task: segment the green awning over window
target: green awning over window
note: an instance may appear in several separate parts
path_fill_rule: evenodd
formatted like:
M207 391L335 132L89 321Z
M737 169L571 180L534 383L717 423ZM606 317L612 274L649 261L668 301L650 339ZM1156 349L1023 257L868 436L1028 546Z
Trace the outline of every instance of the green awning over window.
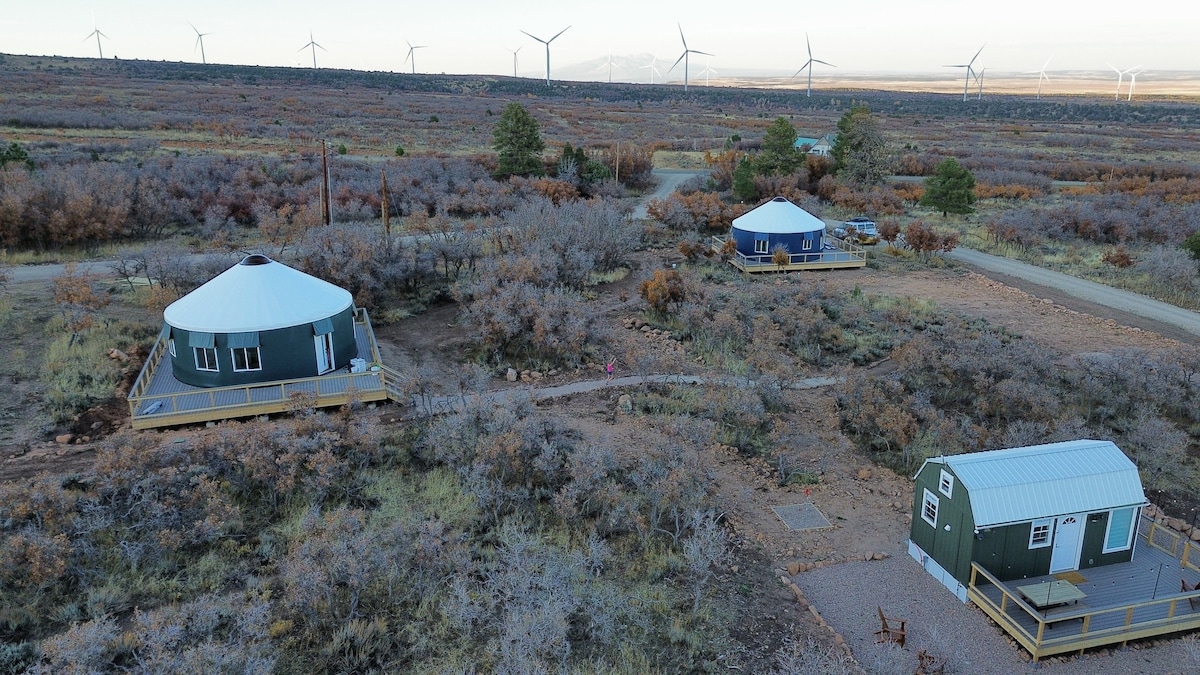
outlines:
M334 332L332 318L324 318L312 323L314 335L323 335Z
M244 332L242 333L230 333L227 337L227 345L229 349L242 348L252 348L260 346L258 332Z
M195 332L189 332L188 345L194 348L201 348L212 349L215 345L215 338L213 333Z

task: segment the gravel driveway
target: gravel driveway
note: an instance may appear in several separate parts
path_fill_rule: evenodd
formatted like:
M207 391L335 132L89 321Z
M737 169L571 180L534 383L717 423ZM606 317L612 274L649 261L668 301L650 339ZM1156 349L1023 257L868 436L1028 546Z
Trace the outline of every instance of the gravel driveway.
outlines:
M936 656L948 658L946 673L983 674L1033 673L1094 675L1099 673L1156 675L1200 672L1200 647L1195 640L1176 639L1134 644L1124 651L1116 649L1089 650L1082 657L1072 656L1044 659L1036 669L1026 651L1010 642L1002 631L975 605L964 605L905 554L880 561L840 563L801 573L792 578L826 621L843 636L859 662L870 673L913 673L917 666L917 654L921 648ZM880 628L877 605L889 616L907 619L907 642L904 650L874 643L874 632Z

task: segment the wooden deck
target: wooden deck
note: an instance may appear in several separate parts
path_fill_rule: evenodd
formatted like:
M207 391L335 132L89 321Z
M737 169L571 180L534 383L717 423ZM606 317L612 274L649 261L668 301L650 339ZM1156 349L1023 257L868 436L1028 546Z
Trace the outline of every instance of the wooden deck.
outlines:
M1181 593L1181 578L1193 584L1200 580L1200 545L1161 525L1143 518L1131 562L1080 570L1083 580L1072 583L1087 596L1077 604L1058 607L1048 612L1041 612L1023 599L1016 587L1056 580L1052 575L1002 583L974 562L967 596L1029 652L1035 661L1043 657L1070 652L1082 653L1087 648L1118 644L1123 646L1129 641L1200 628L1200 591Z
M297 396L309 397L317 407L340 406L352 401L377 401L387 399L400 400L399 374L382 364L372 327L365 309L359 309L354 324L358 357L379 368L360 373L350 373L343 369L322 376L233 386L205 388L184 384L175 379L164 357L168 349L165 332L158 338L128 397L131 423L136 430L285 412L291 409Z
M825 242L833 247L818 251L790 254L788 264L780 265L775 263L773 254L755 255L747 256L737 251L729 262L742 271L749 273L856 268L866 267L866 250L857 245L835 237L825 237ZM712 237L711 247L714 252L720 254L728 239L729 235L717 235Z

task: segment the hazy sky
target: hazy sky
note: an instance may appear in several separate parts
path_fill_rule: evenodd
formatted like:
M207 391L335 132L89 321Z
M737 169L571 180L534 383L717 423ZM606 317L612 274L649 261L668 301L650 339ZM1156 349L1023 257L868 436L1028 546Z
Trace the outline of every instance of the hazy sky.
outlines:
M1096 2L1025 0L997 2L862 0L810 4L769 0L696 4L621 0L579 3L557 0L436 0L404 3L361 0L262 2L254 0L163 1L159 0L8 0L0 19L0 53L75 56L97 56L96 40L87 36L98 26L105 57L200 62L192 22L202 33L209 63L310 67L309 35L326 50L317 50L318 65L325 67L408 72L406 41L428 47L415 51L417 72L434 73L512 74L514 49L521 48L518 56L521 75L544 76L546 48L519 32L523 29L544 39L571 25L551 46L552 70L608 57L654 54L664 74L682 51L677 23L681 23L690 48L713 53L712 57L693 56L691 72L694 79L708 60L712 68L727 74L747 70L794 71L806 62L805 33L811 38L814 57L836 65L841 75L871 72L951 72L942 65L965 63L986 43L974 67L994 73L1037 71L1053 53L1048 71L1143 67L1148 70L1200 70L1194 3L1181 0L1145 0L1113 10ZM630 67L613 71L613 79L643 81L648 71ZM594 78L607 79L607 69L598 69Z

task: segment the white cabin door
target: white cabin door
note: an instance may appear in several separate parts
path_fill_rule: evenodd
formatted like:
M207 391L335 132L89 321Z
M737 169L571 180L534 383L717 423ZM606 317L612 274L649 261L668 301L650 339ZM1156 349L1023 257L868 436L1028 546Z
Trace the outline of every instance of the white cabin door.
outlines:
M326 334L314 336L315 348L317 367L317 373L322 374L328 372L333 369L334 357L332 337L333 339L333 333L326 333Z
M1051 574L1078 569L1082 534L1082 516L1078 515L1057 517L1049 571Z

